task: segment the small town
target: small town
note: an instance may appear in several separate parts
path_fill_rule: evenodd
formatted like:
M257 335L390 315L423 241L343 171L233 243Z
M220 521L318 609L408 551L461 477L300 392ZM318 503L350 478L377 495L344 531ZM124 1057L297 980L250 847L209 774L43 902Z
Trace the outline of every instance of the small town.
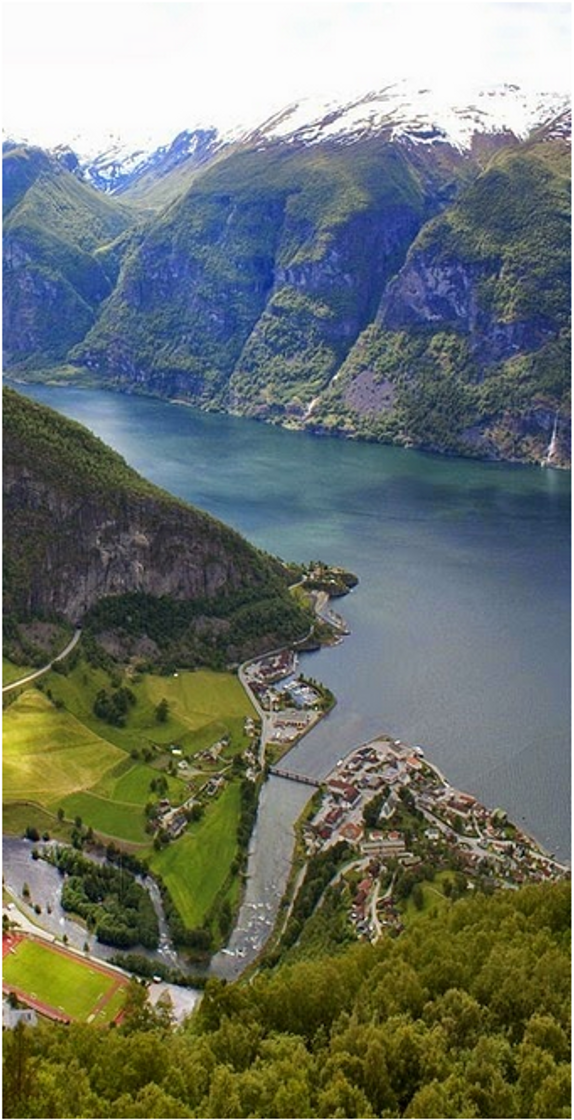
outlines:
M401 900L420 882L427 879L429 864L461 873L463 889L507 887L513 890L526 881L544 881L568 877L569 869L541 850L535 841L510 822L503 809L488 810L471 795L454 789L437 769L426 760L422 750L384 735L353 750L324 780L320 808L305 825L303 834L308 858L345 840L357 854L337 877L350 875L354 890L350 918L360 937L375 941L387 927L399 931L403 928L395 890L402 881Z

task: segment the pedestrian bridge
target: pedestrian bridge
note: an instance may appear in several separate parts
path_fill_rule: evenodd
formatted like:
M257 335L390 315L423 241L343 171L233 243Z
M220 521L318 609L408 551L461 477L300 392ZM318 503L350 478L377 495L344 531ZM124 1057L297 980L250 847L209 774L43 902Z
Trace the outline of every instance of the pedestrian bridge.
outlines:
M294 773L282 768L273 765L269 767L269 773L275 776L281 777L291 781L297 782L317 788L321 788L321 783L316 779L307 776Z

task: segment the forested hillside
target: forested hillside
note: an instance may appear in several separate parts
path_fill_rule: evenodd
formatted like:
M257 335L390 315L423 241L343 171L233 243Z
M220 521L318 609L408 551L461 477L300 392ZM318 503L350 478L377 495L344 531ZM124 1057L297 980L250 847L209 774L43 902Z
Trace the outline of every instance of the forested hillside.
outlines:
M80 181L55 159L37 148L6 145L3 156L3 343L5 359L11 365L40 365L63 359L72 345L83 337L96 320L103 302L112 292L129 228L135 224L135 213Z
M257 976L252 983L209 982L198 1012L183 1028L173 1031L166 1006L153 1012L145 1006L143 990L134 986L124 1024L115 1030L49 1025L4 1035L4 1116L9 1117L502 1117L570 1117L569 1038L570 975L569 954L570 894L568 883L533 886L457 902L417 923L396 939L386 937L375 946L361 944L337 958L304 963Z
M238 534L210 516L178 500L144 480L117 455L83 427L10 390L5 390L3 413L4 562L4 618L10 653L19 646L17 622L40 618L87 624L94 634L117 632L116 650L127 657L143 647L151 659L174 659L184 666L207 662L219 668L245 651L265 648L306 635L312 620L288 592L289 577L282 565L253 548Z

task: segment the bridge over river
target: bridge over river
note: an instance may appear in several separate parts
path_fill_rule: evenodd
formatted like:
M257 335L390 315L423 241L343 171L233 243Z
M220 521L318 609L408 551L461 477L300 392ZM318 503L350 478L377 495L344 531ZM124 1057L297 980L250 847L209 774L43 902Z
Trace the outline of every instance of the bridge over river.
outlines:
M269 768L269 774L276 776L295 782L311 786L315 788L321 788L321 782L316 779L289 771L285 769L272 765Z

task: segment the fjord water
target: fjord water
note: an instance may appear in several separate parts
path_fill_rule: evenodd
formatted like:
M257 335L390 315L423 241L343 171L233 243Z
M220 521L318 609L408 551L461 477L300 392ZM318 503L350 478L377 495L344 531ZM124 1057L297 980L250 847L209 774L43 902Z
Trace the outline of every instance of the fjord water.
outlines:
M181 405L100 391L38 386L16 387L85 424L149 479L236 527L255 544L286 559L321 559L350 568L360 576L359 589L336 604L352 630L341 645L302 658L303 670L327 683L339 700L334 712L288 756L291 769L322 777L348 749L382 730L421 746L454 785L469 791L492 807L499 805L561 859L570 858L570 477L565 472L443 458L401 449L316 437L222 415L203 414ZM288 828L308 794L276 778L270 784L258 828L270 836ZM283 847L276 860L286 868L289 854Z

